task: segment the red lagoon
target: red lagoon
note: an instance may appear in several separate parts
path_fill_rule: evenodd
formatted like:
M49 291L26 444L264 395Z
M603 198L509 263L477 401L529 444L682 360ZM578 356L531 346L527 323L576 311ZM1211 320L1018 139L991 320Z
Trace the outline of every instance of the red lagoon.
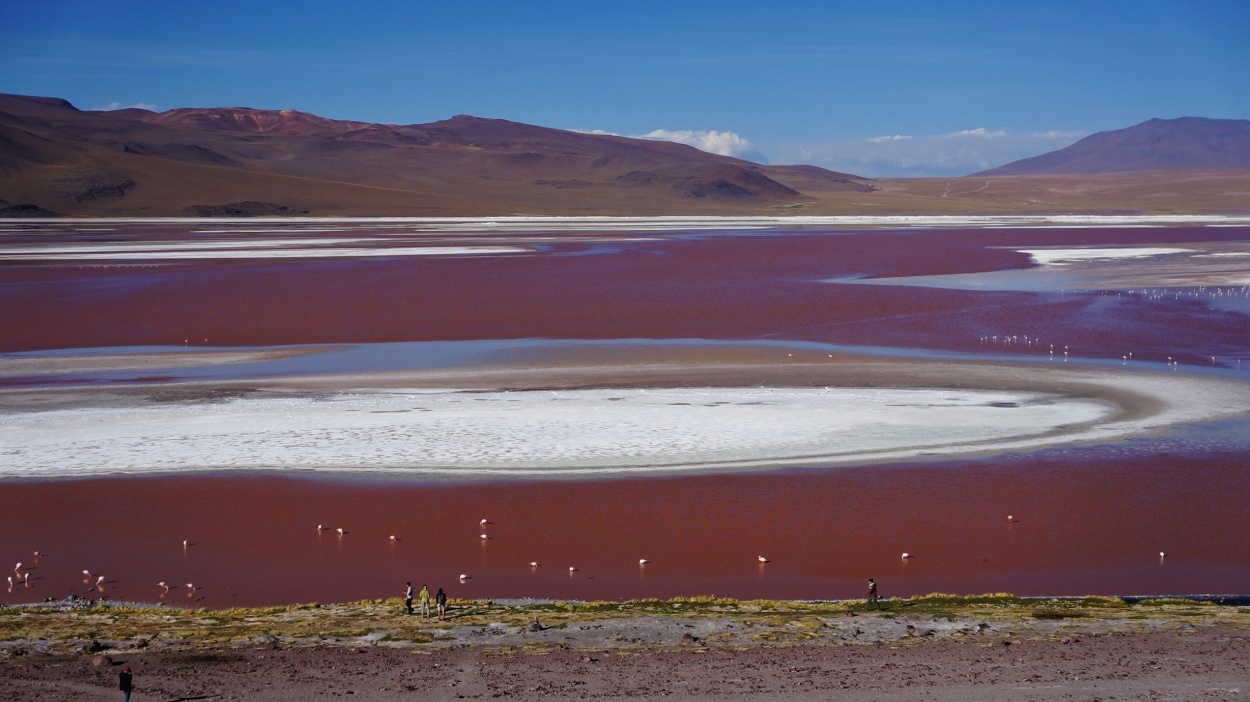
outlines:
M1006 591L1022 595L1146 594L1244 592L1250 569L1250 491L1242 458L1196 455L1075 453L1059 450L1040 456L974 462L664 478L415 485L399 481L247 476L136 478L7 484L0 493L6 554L25 560L31 587L20 584L3 600L27 602L68 595L216 607L399 596L406 581L444 588L454 597L522 597L592 600L712 594L742 598L840 599L861 596L865 578L876 577L885 595ZM33 550L47 554L32 564ZM157 583L174 586L166 595Z
M22 564L10 593L0 580L0 601L27 602L70 595L215 607L399 596L405 581L445 588L454 597L611 599L706 594L751 598L847 598L861 595L866 578L876 577L885 595L1008 591L1023 595L1245 592L1250 578L1250 453L1240 431L1206 427L1174 436L976 460L741 474L564 481L523 481L314 478L269 473L0 482L0 556ZM150 345L271 346L287 344L518 338L776 340L986 353L985 337L1019 335L1072 347L1075 357L1110 359L1132 350L1140 361L1163 363L1165 357L1228 368L1250 347L1246 315L1190 299L1160 299L1120 294L965 290L823 282L828 280L1022 269L1031 263L1011 247L1133 245L1247 241L1250 228L1209 228L645 232L645 236L520 233L502 238L529 251L493 256L164 260L157 251L141 261L28 260L0 266L0 344L5 351ZM193 228L161 225L112 232L114 241L195 241ZM393 239L364 228L351 232L371 247L391 247ZM1041 354L1040 349L1018 345L994 353Z

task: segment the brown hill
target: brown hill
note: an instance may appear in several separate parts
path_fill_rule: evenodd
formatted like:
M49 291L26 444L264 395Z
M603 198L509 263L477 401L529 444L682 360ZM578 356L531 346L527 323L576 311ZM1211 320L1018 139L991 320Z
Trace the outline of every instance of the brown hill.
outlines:
M157 113L135 108L110 112L84 112L61 99L0 95L0 199L20 205L74 215L105 216L239 215L297 213L321 215L678 214L747 213L771 211L813 199L802 191L868 193L876 189L858 177L811 167L767 166L704 152L682 144L573 132L465 115L429 124L385 125L329 119L301 112L224 108L186 108Z
M1125 129L1096 133L1062 149L974 174L979 176L1050 174L1084 174L1134 171L1240 169L1250 168L1250 121L1186 117L1175 119L1153 119Z

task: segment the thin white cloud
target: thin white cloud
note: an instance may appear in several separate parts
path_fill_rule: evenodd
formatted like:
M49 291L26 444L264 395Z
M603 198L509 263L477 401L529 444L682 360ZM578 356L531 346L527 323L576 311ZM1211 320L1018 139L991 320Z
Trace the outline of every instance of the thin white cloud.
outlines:
M760 145L772 163L804 163L869 177L921 177L965 175L1062 148L1085 136L1085 132L1056 130L1041 132L1016 133L1009 130L978 127L940 135L889 135L850 140L809 143L778 143Z
M752 142L736 133L727 131L707 130L676 130L656 129L645 134L635 135L624 135L630 138L675 142L688 145L706 152L759 162L765 162L765 157ZM595 135L623 136L617 133L598 129L590 130L574 129L576 132Z
M644 135L640 138L677 142L686 144L707 152L727 156L739 157L754 151L750 141L733 132L684 130L673 131L662 129L656 129Z
M148 103L136 103L127 105L114 101L106 105L92 108L92 110L101 111L112 111L122 109L136 108L148 110L154 112L159 110L156 105Z

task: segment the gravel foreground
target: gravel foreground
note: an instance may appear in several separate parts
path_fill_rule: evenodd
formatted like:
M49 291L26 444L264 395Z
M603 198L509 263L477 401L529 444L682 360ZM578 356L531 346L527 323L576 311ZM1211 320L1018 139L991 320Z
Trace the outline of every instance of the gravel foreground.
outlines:
M1027 601L1002 597L957 604L931 597L889 602L884 612L862 612L862 603L752 603L709 599L632 603L454 604L445 623L402 614L398 601L254 610L174 610L162 608L6 608L0 611L0 695L3 699L100 700L116 698L117 673L125 665L134 669L135 700L281 700L347 697L354 700L561 699L623 698L697 700L749 699L768 700L1240 700L1250 691L1250 609L1170 600L1130 605L1112 597Z

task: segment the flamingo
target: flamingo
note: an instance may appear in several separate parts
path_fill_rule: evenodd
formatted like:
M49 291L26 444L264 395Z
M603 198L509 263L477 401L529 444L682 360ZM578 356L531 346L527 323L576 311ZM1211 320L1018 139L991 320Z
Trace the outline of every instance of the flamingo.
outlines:
M531 568L537 568L541 565L536 561L531 561L530 564Z
M645 565L649 563L648 559L643 558L639 560L639 564L641 565Z
M319 524L317 526L317 531L320 532L326 530L326 527L323 526L325 525Z
M469 579L470 579L470 576L466 574L460 574L459 577L459 581L463 583Z
M398 540L396 536L394 535L390 535L389 537L389 541L394 542Z
M901 555L902 560L903 559L908 559L913 558L911 554L907 552L903 552Z
M573 566L570 566L568 570L569 570L570 573L577 572L578 570L579 569Z
M163 594L168 592L170 591L170 587L163 581L162 581L158 583L158 586L162 588L163 590Z
M189 589L190 593L189 591L188 597L196 591L196 586L192 583L187 583L186 582L185 587Z
M1007 515L1007 520L1010 522L1014 521L1014 516L1012 515Z
M491 537L484 533L479 535L482 540L489 540Z
M769 559L764 556L760 555L762 556L758 556L758 561L761 563L769 563L770 561Z
M479 524L483 526L487 525L492 523L487 519L484 518L480 520Z
M346 532L344 528L337 528L336 530L339 536L343 536Z

